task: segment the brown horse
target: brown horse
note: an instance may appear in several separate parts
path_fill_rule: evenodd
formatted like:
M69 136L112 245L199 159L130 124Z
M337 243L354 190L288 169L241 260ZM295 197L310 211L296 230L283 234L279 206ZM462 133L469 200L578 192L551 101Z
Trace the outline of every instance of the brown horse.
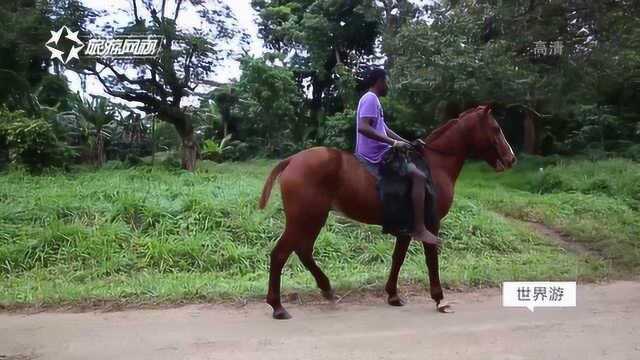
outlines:
M265 183L259 206L262 210L266 206L275 180L280 175L280 186L286 221L285 230L271 253L269 284L267 303L273 307L273 317L277 319L287 319L291 317L281 304L280 290L282 269L291 253L295 252L304 266L310 271L325 298L334 301L335 295L328 278L314 261L313 254L314 243L331 210L337 211L352 219L369 224L382 224L382 205L376 191L375 179L355 157L352 153L326 147L315 147L298 153L280 162L272 171ZM466 158L473 154L483 159L497 171L502 171L515 163L516 157L491 112L490 106L484 105L469 110L438 128L424 140L426 144L422 151L430 166L437 196L437 210L440 220L447 214L452 204L455 184ZM397 293L397 283L399 271L404 261L411 238L397 235L389 278L385 287L390 305L400 306L404 303ZM448 305L440 305L444 295L439 280L438 251L436 247L423 244L427 263L431 297L440 311L446 312ZM438 235L439 228L429 228L434 234Z

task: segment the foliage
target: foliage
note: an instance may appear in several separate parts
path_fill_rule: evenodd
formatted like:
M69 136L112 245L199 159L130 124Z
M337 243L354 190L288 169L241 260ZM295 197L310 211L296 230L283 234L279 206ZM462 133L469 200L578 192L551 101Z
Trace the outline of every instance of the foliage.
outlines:
M9 160L24 164L30 171L39 171L45 168L53 166L60 166L69 162L76 154L56 137L50 124L45 119L28 117L23 111L11 112L4 108L0 108L0 138L6 145L8 149Z
M133 0L131 9L128 13L130 20L129 24L113 29L118 34L150 34L163 36L159 56L154 58L123 60L117 62L100 59L93 61L84 61L75 67L76 71L94 76L101 82L107 94L129 101L142 103L138 110L157 115L159 119L174 125L182 140L182 167L188 170L195 170L198 147L195 138L193 122L182 103L184 99L200 85L212 81L208 78L216 71L216 67L226 58L234 53L234 47L228 45L234 41L242 46L246 39L237 27L237 23L229 6L219 0L206 2L196 1L185 2L179 1L172 11L161 2ZM192 28L179 27L180 17L187 13L187 8L197 13L201 26ZM107 24L103 30L110 31L112 24ZM130 71L137 75L130 76Z
M106 159L114 159L125 160L129 157L134 156L138 158L150 155L153 149L153 134L151 134L154 120L152 115L143 117L137 112L124 110L119 109L114 121L110 123L109 128L111 134L106 145ZM177 148L178 143L176 140L174 148ZM169 130L175 133L175 128ZM177 134L173 137L177 139Z
M640 254L637 240L640 226L636 219L640 216L637 199L637 184L639 165L627 160L614 159L594 162L567 158L536 158L523 157L517 167L504 177L479 164L465 167L460 177L468 179L463 186L457 187L455 195L474 199L484 204L487 208L512 218L544 224L568 236L611 264L610 272L626 278L640 270Z
M222 160L224 155L233 147L229 145L231 139L231 135L226 135L219 143L211 139L205 140L202 145L201 155L203 159L212 160L218 162Z
M302 139L304 131L304 125L301 121L302 113L302 95L296 86L292 72L282 67L268 65L264 60L247 57L241 61L242 75L238 83L238 93L243 103L242 109L243 121L240 125L240 133L243 138L258 136L264 139L262 153L272 155L283 155L287 152L282 145L287 141L298 141Z
M640 211L640 168L637 163L622 159L612 159L604 161L590 161L586 160L569 162L563 162L540 173L532 184L530 189L543 193L566 192L580 192L586 194L597 194L617 198L627 203L635 209Z
M219 88L214 91L213 98L219 112L223 130L223 138L236 131L237 126L232 115L233 108L238 105L239 99L235 85L227 85Z
M45 106L53 107L60 111L64 111L71 110L71 100L72 102L71 92L69 88L68 81L64 76L48 75L43 78L35 94L39 103Z
M265 211L255 212L257 195L275 162L258 161L216 164L204 160L196 173L147 167L115 170L102 169L78 172L71 176L34 177L14 170L0 179L0 305L21 303L40 304L115 299L122 301L168 302L265 295L268 273L269 253L283 228L285 220L279 196L275 196ZM560 248L549 240L496 214L493 202L505 202L514 207L513 198L526 209L526 200L552 198L553 194L542 196L502 187L498 179L511 178L510 172L498 177L484 164L472 164L469 173L462 174L458 188L461 193L443 225L444 245L440 256L441 277L444 287L499 285L504 279L533 280L542 278L592 280L605 278L611 274L604 261L588 255L574 255ZM393 239L380 233L379 227L355 223L331 214L316 243L315 258L340 292L360 287L383 289L390 265ZM296 257L292 256L284 271L283 291L317 292L316 283ZM422 247L413 243L403 267L401 282L423 283L426 276ZM588 209L577 201L560 205L568 213L573 210L589 214L612 209L610 200ZM619 221L611 217L609 227L600 226L600 234L620 240ZM627 250L634 249L626 242L621 242ZM492 195L477 197L473 192Z
M310 112L311 120L307 126L315 130L321 128L322 114L332 115L345 109L348 105L343 103L343 94L338 94L336 81L340 76L340 65L353 71L357 70L375 55L375 43L380 34L380 25L382 21L382 10L374 2L363 0L348 1L324 0L281 0L275 1L253 0L252 5L259 15L259 32L267 48L279 56L295 74L298 87L305 88L311 95L305 105Z
M91 100L83 98L77 93L72 99L73 112L62 113L63 115L72 116L77 116L83 133L88 137L92 155L92 160L97 166L101 166L106 160L106 155L104 151L105 143L111 136L111 132L109 127L116 119L119 114L112 106L107 98L100 96L93 96Z
M61 71L61 67L50 59L50 54L44 45L50 37L50 31L65 25L77 29L84 29L84 23L90 18L95 18L98 14L84 6L77 0L52 0L34 1L9 0L0 2L0 84L0 105L4 104L11 110L25 110L30 115L36 115L37 109L32 100L33 95L40 92L40 103L53 107L58 102L64 102L64 97L67 93L65 85L59 80L51 76L48 72L52 65L58 75ZM63 105L61 110L68 110Z
M355 111L351 110L345 110L344 112L336 114L332 116L328 116L324 122L323 127L323 134L324 138L323 145L349 151L355 150L356 116Z

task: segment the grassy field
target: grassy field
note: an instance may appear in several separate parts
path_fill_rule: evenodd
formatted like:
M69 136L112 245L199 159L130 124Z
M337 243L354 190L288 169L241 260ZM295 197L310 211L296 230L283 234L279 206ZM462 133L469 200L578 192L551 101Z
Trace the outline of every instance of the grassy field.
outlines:
M275 161L255 161L243 163L203 164L196 174L156 167L90 170L34 176L16 170L0 175L0 305L84 303L93 301L158 302L197 301L263 296L266 290L269 253L283 228L282 210L278 192L265 211L257 211L257 200L264 180ZM504 280L596 280L636 273L640 270L639 229L640 164L619 160L597 162L526 158L512 172L496 175L485 163L468 163L458 184L454 207L442 225L445 242L441 256L441 278L446 286L492 286ZM316 244L316 259L340 291L356 288L382 288L388 272L394 239L380 234L380 227L361 225L332 215ZM594 253L573 254L528 227L507 218L538 221L566 233L593 249ZM312 277L293 256L284 270L283 293L316 291ZM426 269L420 245L412 244L400 281L426 283Z

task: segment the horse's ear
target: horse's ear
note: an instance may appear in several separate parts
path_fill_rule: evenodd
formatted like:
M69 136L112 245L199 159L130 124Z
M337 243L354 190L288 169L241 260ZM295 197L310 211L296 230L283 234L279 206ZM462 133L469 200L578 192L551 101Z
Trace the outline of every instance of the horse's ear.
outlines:
M489 116L487 115L491 114L492 108L492 103L488 103L484 105L483 104L482 114L482 118L486 119L488 122Z
M487 112L490 113L497 109L499 106L498 102L494 101L493 101L486 104L487 108Z

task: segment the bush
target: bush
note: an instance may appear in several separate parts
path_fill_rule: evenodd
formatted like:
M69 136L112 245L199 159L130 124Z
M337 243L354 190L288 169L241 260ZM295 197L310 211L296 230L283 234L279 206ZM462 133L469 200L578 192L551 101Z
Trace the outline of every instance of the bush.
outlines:
M640 144L636 144L629 147L621 153L622 156L628 159L635 160L633 161L640 162Z
M252 158L255 154L248 143L240 141L232 141L229 149L224 152L223 157L224 160L233 161L243 161Z
M356 119L355 111L351 110L346 110L341 113L326 117L323 128L323 144L326 146L333 147L351 152L355 147L355 138L356 130L355 117Z
M3 170L8 165L9 161L8 140L6 136L7 135L3 133L1 125L0 126L0 170Z
M611 159L607 160L595 161L582 160L563 163L546 168L537 179L533 181L531 190L536 192L545 193L568 192L579 192L585 194L599 194L623 199L626 203L635 208L640 207L640 165L625 159Z
M211 139L207 139L202 143L201 154L202 159L209 160L216 162L222 162L223 156L227 151L231 149L230 143L231 135L227 135L226 137L218 142L218 141Z
M77 155L74 150L63 143L55 136L52 126L46 120L39 118L30 118L26 116L24 112L19 111L15 112L10 112L5 109L0 109L0 138L3 138L6 143L10 161L20 162L26 166L30 171L34 171L53 166L59 166L66 165Z

